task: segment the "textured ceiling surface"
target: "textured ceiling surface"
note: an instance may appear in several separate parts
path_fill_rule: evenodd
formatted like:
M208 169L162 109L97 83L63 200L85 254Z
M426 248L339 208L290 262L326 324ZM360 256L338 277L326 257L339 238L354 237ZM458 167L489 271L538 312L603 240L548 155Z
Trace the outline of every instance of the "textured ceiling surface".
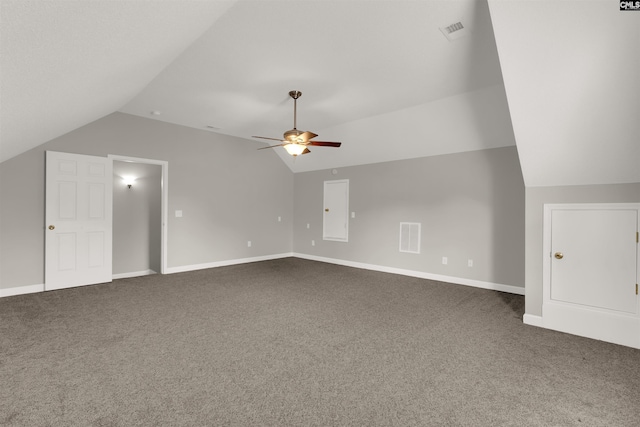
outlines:
M28 2L3 1L3 41L2 160L115 111L253 140L258 148L266 142L250 138L255 135L279 138L293 126L293 102L287 92L299 89L303 94L298 103L298 128L319 134L318 140L339 140L343 148L312 148L313 153L294 160L281 149L276 150L292 170L300 171L478 149L514 144L487 2L471 0L449 1L260 1L206 2L200 1L90 2L70 1ZM461 21L469 35L449 42L440 29ZM485 95L494 113L471 108ZM499 140L478 132L506 127ZM480 116L490 122L479 123Z
M282 148L277 150L293 171L301 171L442 153L441 138L449 140L446 153L477 149L479 134L466 139L447 138L447 132L455 131L456 124L445 126L432 120L433 116L414 114L412 122L389 120L389 114L503 84L488 9L485 2L467 1L239 1L208 31L119 111L202 129L212 125L216 132L246 138L256 135L279 138L293 126L293 101L288 95L289 90L300 90L303 95L298 101L297 128L316 132L319 140L336 140L344 143L341 149L311 147L312 153L293 160ZM450 42L439 29L461 21L470 36ZM463 101L449 112L459 121L470 123L475 112L467 110ZM504 114L507 99L503 95L496 107ZM512 136L508 141L490 141L491 145L514 145ZM358 122L374 117L385 119L368 120L365 130ZM393 139L375 137L392 131ZM256 147L265 146L265 141L256 140ZM150 111L161 111L161 116L151 116ZM497 119L502 125L507 114Z
M0 162L115 111L187 126L216 134L232 135L254 141L257 148L267 145L252 134L277 138L293 126L293 103L287 92L299 89L297 128L318 133L317 140L342 141L341 149L312 147L312 153L293 160L282 148L276 151L294 172L517 145L526 185L565 185L640 181L638 161L638 113L640 13L621 12L608 0L574 0L566 3L549 0L362 0L356 1L294 0L162 1L1 0L1 105ZM464 24L466 36L448 41L440 29L458 22ZM623 123L614 120L621 113Z
M0 0L0 162L5 160L111 113L117 110L138 94L149 82L216 21L233 3L228 1L156 1Z
M607 184L640 182L640 11L620 12L618 2L602 1L518 1L490 0L489 4L504 76L506 91L523 174L527 186Z

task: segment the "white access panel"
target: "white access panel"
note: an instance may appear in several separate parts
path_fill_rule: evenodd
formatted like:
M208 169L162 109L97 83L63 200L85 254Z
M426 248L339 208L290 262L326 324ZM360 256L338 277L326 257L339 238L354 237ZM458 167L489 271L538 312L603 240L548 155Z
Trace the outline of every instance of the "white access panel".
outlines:
M349 180L324 181L323 239L328 240L344 242L348 242L349 204Z
M545 205L544 242L543 325L548 328L634 347L640 348L640 306L636 289L639 261L637 235L639 224L640 204L577 204L573 205Z
M551 299L585 306L598 307L619 312L636 314L638 310L635 295L636 270L635 266L636 248L635 236L637 220L637 212L632 210L569 210L557 209L552 212L551 271Z

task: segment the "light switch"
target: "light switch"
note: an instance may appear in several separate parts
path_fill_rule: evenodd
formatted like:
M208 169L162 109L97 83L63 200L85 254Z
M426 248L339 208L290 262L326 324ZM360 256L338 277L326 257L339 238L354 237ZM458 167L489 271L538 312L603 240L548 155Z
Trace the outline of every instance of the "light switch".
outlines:
M355 212L351 212L351 218L355 218Z
M183 215L183 214L182 210L176 210L175 213L175 217L182 217Z

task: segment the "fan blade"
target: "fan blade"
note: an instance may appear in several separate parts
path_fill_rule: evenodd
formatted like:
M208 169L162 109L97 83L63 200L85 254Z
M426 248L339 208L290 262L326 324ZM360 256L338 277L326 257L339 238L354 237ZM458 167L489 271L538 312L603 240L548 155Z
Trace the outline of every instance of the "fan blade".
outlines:
M286 144L279 144L277 145L270 146L259 148L257 149L260 150L272 148L283 146Z
M336 147L340 147L341 146L341 142L335 142L317 141L312 141L307 145L316 146Z
M304 148L306 149L301 153L301 155L305 154L310 153L310 150L308 148Z
M258 136L251 136L254 138L266 139L268 140L281 141L282 143L282 139L278 138L273 138Z
M319 135L312 132L306 131L296 137L299 138L301 138L305 143L309 141L310 139L314 138Z

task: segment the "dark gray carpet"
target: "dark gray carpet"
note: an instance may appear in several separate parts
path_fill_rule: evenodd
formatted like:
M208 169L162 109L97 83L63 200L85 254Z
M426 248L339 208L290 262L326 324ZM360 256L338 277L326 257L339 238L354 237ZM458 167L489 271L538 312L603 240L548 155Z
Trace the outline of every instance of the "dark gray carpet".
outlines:
M580 426L638 426L640 421L640 351L524 325L522 321L524 297L515 295L291 258L171 275L118 280L108 284L0 299L0 426Z

